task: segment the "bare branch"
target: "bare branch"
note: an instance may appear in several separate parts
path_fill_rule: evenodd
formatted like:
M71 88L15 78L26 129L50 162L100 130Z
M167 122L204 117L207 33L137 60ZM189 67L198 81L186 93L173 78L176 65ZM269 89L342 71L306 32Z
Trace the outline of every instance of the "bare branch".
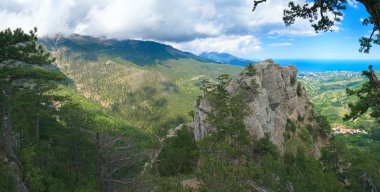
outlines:
M121 147L116 147L112 149L114 150L121 150L130 149L138 146L134 145L127 145L129 146Z
M252 12L254 12L259 4L264 3L262 2L266 2L266 0L255 0L254 2L254 6L252 10Z
M115 168L111 171L108 173L107 174L108 177L110 177L116 172L126 167L130 167L134 165L135 164L131 164L128 162L126 163L125 163L122 165Z
M113 182L125 185L135 183L146 183L154 181L152 180L135 181L129 181L115 180L105 180L105 182Z
M127 157L114 160L113 160L107 163L113 164L111 163L113 163L121 161L128 160L138 157L143 154L145 154L145 152L140 152L142 153L135 154Z
M370 35L370 37L366 38L368 37L363 37L359 40L360 44L360 47L359 52L369 53L370 48L371 50L372 44L370 44L374 41L373 36L378 30L376 27L374 27Z
M115 180L103 180L106 182L113 182L125 185L130 184L134 183L132 182L134 181L129 181Z
M362 75L366 76L369 80L369 82L373 84L378 90L377 90L380 94L380 82L376 75L375 74L374 69L373 71L373 66L371 65L370 64L369 69L368 71L364 71L363 70Z

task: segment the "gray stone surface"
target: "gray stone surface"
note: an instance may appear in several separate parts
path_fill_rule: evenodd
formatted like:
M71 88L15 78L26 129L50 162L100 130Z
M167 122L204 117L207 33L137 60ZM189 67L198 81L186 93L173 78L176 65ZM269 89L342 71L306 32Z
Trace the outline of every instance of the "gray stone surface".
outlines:
M254 77L246 75L247 70L245 69L235 78L228 84L226 88L230 95L233 95L243 88L248 88L250 91L245 94L244 102L249 106L249 113L244 119L246 127L251 136L261 138L268 134L273 143L276 145L280 152L284 152L284 138L283 134L287 123L287 118L296 122L298 117L303 117L301 124L316 126L317 122L313 120L309 123L310 116L314 117L314 111L303 86L301 86L302 93L299 97L297 94L297 81L290 82L295 79L297 74L297 68L293 66L282 67L276 64L268 62L262 62L255 65L257 73ZM207 113L212 112L212 107L207 99L202 99L195 110L193 130L196 141L201 139L214 130L211 124L207 120ZM319 152L324 142L322 139L318 138L315 141L315 155L319 157ZM254 78L259 87L256 92L251 83Z

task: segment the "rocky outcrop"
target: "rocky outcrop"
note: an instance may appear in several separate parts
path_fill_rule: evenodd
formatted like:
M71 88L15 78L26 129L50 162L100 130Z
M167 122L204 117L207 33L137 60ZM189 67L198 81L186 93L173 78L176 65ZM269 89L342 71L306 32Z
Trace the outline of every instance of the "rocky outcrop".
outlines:
M209 121L207 119L207 114L211 112L212 110L212 108L208 100L203 99L203 100L200 101L199 105L196 106L194 117L193 131L195 140L198 140L203 138L209 133L213 130L213 128Z
M373 180L368 174L367 172L363 172L360 177L360 180L363 186L365 186L368 191L373 192L378 192L377 186L376 185Z
M289 122L297 122L300 126L318 128L319 123L316 119L314 110L308 98L304 88L296 79L297 72L297 68L293 66L282 67L269 61L259 63L254 66L255 74L250 74L248 69L244 69L239 75L228 83L226 87L228 94L232 96L244 90L244 98L242 102L246 102L248 109L248 115L245 116L244 123L250 135L259 138L269 135L270 138L282 154L285 149L285 142L284 133ZM193 131L196 140L201 139L214 130L214 128L207 119L209 113L212 113L213 107L208 99L201 99L196 107L195 111ZM318 157L320 148L324 145L325 141L322 137L314 137L314 154Z

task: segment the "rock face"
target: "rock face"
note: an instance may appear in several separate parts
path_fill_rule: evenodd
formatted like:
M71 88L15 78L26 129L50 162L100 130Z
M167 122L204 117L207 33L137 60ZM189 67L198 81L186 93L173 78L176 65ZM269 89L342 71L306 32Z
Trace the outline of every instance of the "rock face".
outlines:
M296 81L297 67L293 66L282 67L269 61L270 62L262 62L255 65L256 71L256 75L247 75L248 69L244 69L239 75L228 83L226 89L231 96L235 94L243 88L256 87L250 90L255 90L244 95L244 99L249 109L248 115L245 116L244 123L250 135L258 138L262 138L267 134L282 154L285 149L285 140L284 135L288 121L296 122L302 125L312 127L318 127L318 122L315 118L315 112L306 94L304 87ZM196 107L195 111L193 132L196 140L201 139L214 130L213 126L207 121L207 115L213 111L213 107L207 99L202 99ZM317 137L314 140L314 149L313 153L318 157L320 149L325 142L323 138Z

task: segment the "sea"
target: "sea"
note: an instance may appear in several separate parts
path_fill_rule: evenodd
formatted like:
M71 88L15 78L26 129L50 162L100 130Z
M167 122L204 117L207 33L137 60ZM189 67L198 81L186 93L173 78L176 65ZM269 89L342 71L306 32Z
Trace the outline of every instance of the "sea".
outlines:
M274 62L279 64L283 66L294 65L297 67L299 72L316 72L339 71L346 71L359 72L364 70L368 70L368 65L372 65L374 70L380 70L380 60L327 60L323 59L319 60L313 59L274 59Z

